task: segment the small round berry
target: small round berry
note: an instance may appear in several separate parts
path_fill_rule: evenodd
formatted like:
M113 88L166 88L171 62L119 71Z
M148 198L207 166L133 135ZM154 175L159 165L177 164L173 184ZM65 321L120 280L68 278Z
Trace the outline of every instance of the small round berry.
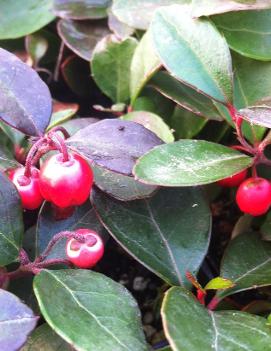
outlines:
M33 166L31 169L31 176L27 177L24 175L25 169L23 166L18 168L14 169L9 172L9 177L16 187L18 191L21 198L22 204L23 209L33 210L39 208L44 200L41 194L39 184L39 170Z
M68 258L76 267L83 268L90 268L94 266L102 257L104 253L104 245L102 240L100 236L95 232L91 230L87 229L79 229L75 232L85 237L85 241L86 242L82 243L73 238L68 240L66 246L66 254Z
M258 177L254 178L249 178L244 181L239 187L237 191L236 197L236 201L240 209L240 210L253 216L259 216L265 214L268 210L270 206L271 202L271 185L269 181L263 178Z
M234 175L223 179L217 182L220 186L227 187L234 187L238 186L246 179L248 171L246 169Z
M77 154L71 153L68 161L63 161L63 155L59 153L48 158L41 167L40 174L40 189L43 196L46 200L51 202L58 207L63 208L81 205L88 199L93 183L93 172L87 161Z

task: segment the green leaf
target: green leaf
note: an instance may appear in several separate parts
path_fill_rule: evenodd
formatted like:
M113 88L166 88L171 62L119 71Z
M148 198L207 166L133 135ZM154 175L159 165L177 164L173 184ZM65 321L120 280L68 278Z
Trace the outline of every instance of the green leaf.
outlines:
M162 311L162 317L166 335L174 351L198 351L200 346L200 350L231 351L243 351L241 350L252 351L266 350L270 349L271 337L270 329L266 325L266 319L262 317L252 315L244 312L234 311L227 311L213 312L209 311L197 301L192 293L180 287L174 287L167 291L163 302Z
M12 262L17 258L19 250L21 245L23 232L23 221L22 216L21 201L16 189L12 182L10 182L6 176L0 173L0 219L1 217L0 226L0 266L6 265Z
M263 223L260 228L260 231L262 239L267 241L271 241L271 212L269 211Z
M180 139L191 139L195 136L201 131L208 121L207 119L197 116L189 111L176 107L170 121L170 125L173 129L177 140Z
M78 350L91 351L125 351L129 350L138 351L146 351L148 350L141 327L140 318L140 313L135 301L129 293L123 286L100 274L92 271L84 270L60 270L54 271L44 270L34 278L34 290L44 317L49 325L65 340Z
M271 59L271 35L270 30L271 10L266 10L262 11L244 11L226 14L212 17L212 19L218 28L224 35L231 49L232 49L242 55L259 60L267 61Z
M166 143L172 142L174 141L174 137L172 133L172 132L168 126L163 120L162 118L152 113L143 111L135 111L122 116L121 119L132 121L138 123L142 125L153 132L162 140Z
M221 121L222 119L216 107L211 99L197 92L197 91L182 83L167 73L165 72L158 72L151 80L150 84L162 94L172 100L185 109L192 112L198 116L202 116L209 119L217 120Z
M114 35L109 35L98 43L94 51L91 66L92 74L95 81L101 90L115 102L127 102L130 96L129 92L130 68L132 58L138 42L133 38L128 38L122 41L118 40Z
M51 204L47 202L43 205L40 211L37 224L37 234L36 251L38 256L45 249L49 242L55 234L65 230L75 230L80 228L84 228L93 229L101 234L102 228L90 203L87 201L84 205L77 207L72 215L66 219L62 220L56 220ZM50 253L49 258L66 258L65 248L66 238L58 242Z
M47 324L43 324L43 325L37 328L31 335L28 339L28 341L25 346L20 350L22 351L54 351L58 350L65 351L72 351L72 347L56 334Z
M2 146L0 146L0 170L3 172L10 168L15 168L19 166L19 163L14 159L12 154L11 153L6 147Z
M138 96L143 88L152 76L159 68L161 65L160 60L157 55L154 48L151 35L148 30L144 35L136 48L132 59L131 66L130 90L131 92L131 103L134 104L135 100Z
M94 0L96 1L90 0L54 0L54 11L56 15L62 18L81 20L88 19L98 19L107 17L107 10L111 4L111 0Z
M25 44L27 52L30 56L35 66L36 65L37 65L42 58L43 58L46 53L48 49L49 44L45 37L40 33L35 33L27 36L25 40Z
M115 201L99 192L94 192L92 200L95 208L102 222L106 228L119 243L133 256L148 268L167 282L173 285L177 285L184 284L185 278L185 272L189 271L196 274L207 252L211 228L209 208L203 197L200 189L192 188L182 188L178 189L165 189L161 190L150 199L134 201L128 203Z
M236 284L234 288L218 293L221 298L237 292L255 288L262 286L271 285L271 243L269 242L262 241L259 234L255 233L246 233L238 236L233 240L230 243L225 253L222 263L220 275L230 280Z
M1 351L8 351L19 350L26 340L29 333L34 329L38 319L29 308L25 305L14 295L4 290L0 289L0 326L1 332L0 337Z
M104 192L117 199L121 201L128 201L146 198L151 196L157 189L157 186L146 185L136 181L133 177L127 176L110 171L104 168L100 167L95 164L92 164L92 170L94 171L95 185Z
M160 7L175 4L185 4L190 2L190 0L114 0L112 10L116 17L122 22L127 24L132 27L144 30L148 29L150 23L153 15L156 9Z
M262 9L271 8L270 0L226 0L228 1L222 0L192 0L193 12L193 16L197 17L206 16L222 13L234 11L249 10L257 10Z
M233 88L232 85L232 72L230 51L224 37L220 35L218 31L208 19L194 19L189 12L190 8L186 6L173 5L171 6L162 8L156 11L151 27L155 47L160 58L163 64L172 75L179 80L216 100L224 103L228 103L232 101Z
M216 277L209 281L204 288L206 290L222 290L231 288L235 285L231 280L220 277Z
M79 108L79 105L74 103L65 103L55 102L54 105L53 109L53 113L51 117L49 126L47 127L47 131L54 127L67 121L75 115Z
M20 0L11 0L13 1L0 0L0 39L12 39L22 37L26 35L34 32L45 26L54 19L54 15L52 11L52 0L24 0L23 2Z
M88 61L92 60L93 51L97 43L105 36L110 33L108 29L103 21L87 22L89 21L87 21L59 20L57 27L59 35L67 46L80 57Z
M252 162L251 158L232 149L222 145L202 140L181 140L173 143L161 145L154 148L138 159L134 168L133 172L136 178L144 183L149 184L167 186L191 186L211 183L235 174L250 166Z

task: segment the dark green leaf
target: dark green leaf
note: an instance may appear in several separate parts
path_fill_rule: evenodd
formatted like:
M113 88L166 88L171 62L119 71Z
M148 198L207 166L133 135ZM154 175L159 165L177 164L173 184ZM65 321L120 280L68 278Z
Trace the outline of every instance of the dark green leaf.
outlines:
M10 168L15 168L19 166L19 164L14 158L10 151L5 147L4 146L0 146L0 170L3 172Z
M85 270L64 270L52 271L44 270L34 278L34 290L44 317L50 326L65 340L70 343L78 350L91 351L125 351L129 350L138 351L146 351L148 350L140 324L140 313L135 301L124 287L108 278L96 272Z
M54 11L56 15L62 18L69 19L75 19L79 20L88 19L98 19L102 18L107 17L107 10L111 4L111 0L53 0L54 4Z
M109 33L105 23L101 21L90 22L84 21L60 20L57 27L59 35L67 46L80 57L88 61L90 61L92 57L93 51L98 41L99 41L105 36Z
M136 178L144 183L149 184L167 186L191 186L211 183L235 174L250 166L252 162L251 158L232 149L222 145L202 140L181 140L174 143L161 145L155 148L144 155L138 160L133 170Z
M52 11L52 0L11 0L13 1L0 0L0 39L12 39L22 37L28 34L30 34L38 30L46 25L53 20L55 16Z
M184 84L179 81L165 72L159 72L151 80L150 84L162 94L167 97L171 99L183 108L188 110L199 116L202 116L209 119L219 120L221 121L222 119L216 107L211 99L199 93L195 90Z
M179 189L167 189L161 190L151 198L147 200L140 200L127 203L123 202L118 202L104 195L100 192L93 192L93 204L98 213L100 218L107 229L122 246L132 255L156 274L169 283L175 285L184 284L186 271L197 272L206 253L208 248L211 227L210 218L210 212L208 206L203 197L200 189L192 188L181 188Z
M262 241L259 234L255 233L246 233L238 236L233 240L230 243L225 253L222 263L220 275L233 281L236 285L234 288L219 293L219 296L223 297L241 291L255 288L259 286L271 285L271 243Z
M79 105L74 103L68 103L54 102L53 113L51 117L49 127L48 125L47 130L49 130L54 127L67 121L75 115L79 108Z
M0 219L1 217L0 226L0 266L6 265L12 262L17 258L19 250L21 245L23 230L23 223L22 216L21 201L19 196L14 185L10 182L6 176L0 173Z
M264 239L262 240L271 241L271 212L269 211L263 223L260 228L261 236Z
M218 101L228 103L232 101L233 88L232 85L232 72L230 51L224 38L208 19L195 19L191 17L190 8L185 6L175 5L162 8L156 11L151 27L155 47L160 58L163 64L175 78Z
M50 119L52 108L52 103L50 93L48 88L35 71L25 64L14 55L5 50L0 49L0 118L10 125L16 128L26 134L35 136L40 135L45 131Z
M174 351L199 351L199 344L201 350L230 351L254 351L267 350L270 348L271 340L270 328L266 325L266 319L243 312L235 311L229 311L213 312L209 311L197 301L192 293L180 287L174 287L167 291L162 308L162 317L166 335Z
M16 351L21 348L25 342L29 333L34 329L37 322L38 317L34 316L33 312L25 305L14 295L4 290L0 289L0 330L1 328L0 339L1 351Z
M115 102L126 102L130 96L129 90L130 72L130 67L133 55L137 45L137 41L133 38L128 38L122 41L113 35L109 35L98 43L94 51L91 66L92 74L95 81L101 90Z

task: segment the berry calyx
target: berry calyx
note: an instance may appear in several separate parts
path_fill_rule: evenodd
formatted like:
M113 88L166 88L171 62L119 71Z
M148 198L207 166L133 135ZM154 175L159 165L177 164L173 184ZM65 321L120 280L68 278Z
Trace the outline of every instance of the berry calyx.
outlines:
M271 202L271 185L269 181L263 178L258 177L254 178L249 178L244 181L239 187L237 191L236 197L236 201L240 209L240 210L253 216L259 216L265 214L268 210L270 206Z
M70 152L68 161L63 161L63 155L59 153L48 158L42 166L40 172L40 189L43 196L46 200L51 202L59 208L63 208L77 206L83 204L88 199L93 183L93 172L87 161L77 154Z
M227 187L234 187L238 186L246 179L248 171L246 169L234 175L223 179L217 182L220 186Z
M33 210L39 208L44 200L41 194L39 184L39 176L40 172L36 167L31 167L31 174L29 178L24 175L25 171L25 167L20 167L15 169L14 169L9 172L9 179L13 182L17 189L21 198L22 204L23 209Z
M104 245L102 240L100 236L94 231L87 229L78 229L75 233L80 235L84 238L84 242L80 242L73 238L68 240L66 246L66 254L68 258L76 267L83 268L90 268L94 266L102 257L104 253Z

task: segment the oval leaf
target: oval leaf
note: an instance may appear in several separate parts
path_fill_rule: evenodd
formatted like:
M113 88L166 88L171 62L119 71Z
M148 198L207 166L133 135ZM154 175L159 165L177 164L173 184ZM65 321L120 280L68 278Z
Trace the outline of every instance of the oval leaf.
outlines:
M14 295L4 290L0 289L0 330L1 328L0 339L1 351L16 351L21 348L26 341L28 334L34 329L38 319L38 317L35 317L31 309L24 304Z
M75 19L79 20L86 19L98 19L102 18L107 17L107 10L111 3L111 0L94 0L96 1L90 0L54 0L54 11L57 16L62 18L69 19Z
M208 248L211 227L210 218L210 211L199 189L187 188L181 189L165 189L160 191L150 199L135 201L128 203L118 202L104 195L100 192L93 192L93 205L97 211L102 222L106 228L123 247L138 260L159 276L164 280L173 285L180 285L185 282L185 271L197 272L207 252Z
M162 142L156 135L139 124L131 121L124 121L117 119L105 119L80 130L75 134L71 138L67 139L67 145L77 150L89 159L94 161L98 165L112 171L126 175L131 175L134 164L136 159L157 145L161 144Z
M17 258L21 244L23 232L23 221L22 216L21 201L16 189L14 185L9 181L7 177L0 173L0 219L1 217L0 226L0 266L6 265L12 262Z
M226 103L232 101L232 72L230 51L225 40L213 25L208 19L193 19L189 11L190 7L175 5L162 8L156 11L151 27L155 47L160 58L163 64L174 77L218 101Z
M54 15L52 11L52 0L24 0L23 2L20 0L11 0L13 1L0 0L0 39L12 39L22 37L26 35L34 32L45 26L54 19Z
M87 22L85 21L81 22L69 20L60 20L57 26L59 35L67 46L80 57L88 61L90 61L92 58L93 51L98 41L99 41L105 36L109 33L109 31L106 26L104 22L99 21L91 22Z
M45 130L49 122L52 110L52 102L49 90L45 83L41 79L35 71L25 64L14 55L0 48L0 118L4 120L5 122L26 134L34 136L41 135Z
M130 71L130 67L133 55L137 45L137 41L133 38L128 38L122 41L113 35L109 35L99 42L94 50L93 57L91 64L92 75L95 81L101 90L115 102L126 102L130 96L129 91Z
M262 286L271 285L271 243L269 242L262 241L259 234L255 233L246 233L238 236L233 240L230 243L225 253L222 263L220 275L232 281L236 285L233 288L219 293L220 298L232 294L241 291L255 288Z
M231 48L242 55L259 60L267 61L271 59L271 48L270 44L271 40L270 26L271 16L271 10L266 10L262 11L244 11L226 14L212 17L212 18L218 29L222 32Z
M71 344L77 349L87 351L125 351L129 350L138 351L146 351L148 350L140 324L140 313L135 301L124 287L108 278L96 272L85 270L56 270L52 271L44 270L34 278L34 290L44 317L50 326L64 339Z
M271 128L271 107L269 106L251 106L251 107L239 110L239 112L245 120L249 121L250 123L259 125L264 127Z
M235 285L231 280L220 277L216 277L209 281L204 288L204 290L220 290L232 288Z
M192 293L180 287L174 287L167 291L163 302L162 311L162 317L166 335L174 351L198 351L200 346L201 350L230 351L244 350L249 351L267 350L270 348L271 338L270 328L266 324L266 319L262 317L252 315L248 313L235 311L229 311L213 312L209 311L197 301Z
M246 155L242 154L237 151L222 145L202 140L181 140L173 143L161 145L155 148L144 155L137 161L133 171L136 178L144 183L149 184L167 186L191 186L212 183L238 173L242 170L249 167L252 163L252 159Z

